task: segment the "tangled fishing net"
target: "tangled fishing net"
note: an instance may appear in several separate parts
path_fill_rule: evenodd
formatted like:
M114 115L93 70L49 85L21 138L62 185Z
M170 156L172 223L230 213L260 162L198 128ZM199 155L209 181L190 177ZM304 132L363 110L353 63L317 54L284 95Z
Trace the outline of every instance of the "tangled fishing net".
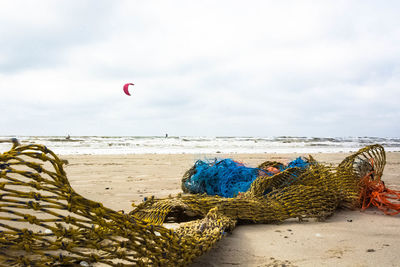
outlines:
M309 164L302 158L300 157L290 162L286 167L282 164L277 164L277 166L264 168L261 166L257 168L247 167L242 163L229 159L217 159L205 161L199 160L196 162L190 171L192 175L187 177L182 183L182 188L184 192L195 194L204 193L211 195L216 195L229 198L237 196L240 193L245 192L249 189L252 182L259 176L272 176L279 172L284 171L285 169L297 167L302 168L306 168Z
M224 178L218 170L207 170L215 176L199 175L204 169L217 165L217 160L213 163L198 163L186 172L182 180L182 187L185 192L197 190L196 194L183 194L162 199L150 198L138 205L128 214L119 213L78 194L70 185L63 167L65 162L43 145L22 145L15 144L12 149L0 155L0 265L37 266L71 265L85 262L89 264L101 263L112 266L185 266L209 249L238 223L269 223L280 222L290 218L313 218L322 219L333 214L338 207L359 208L374 204L377 200L371 192L376 192L375 186L379 183L385 163L385 152L381 145L369 146L348 157L337 167L322 164L315 161L311 156L291 166L275 162L265 162L256 168L235 170L228 172L233 181ZM181 223L179 228L172 230L161 226L165 222L176 222ZM225 185L208 191L213 180ZM377 202L385 206L386 212L396 212L396 207ZM242 164L226 161L227 166L244 167ZM218 196L222 192L234 197Z

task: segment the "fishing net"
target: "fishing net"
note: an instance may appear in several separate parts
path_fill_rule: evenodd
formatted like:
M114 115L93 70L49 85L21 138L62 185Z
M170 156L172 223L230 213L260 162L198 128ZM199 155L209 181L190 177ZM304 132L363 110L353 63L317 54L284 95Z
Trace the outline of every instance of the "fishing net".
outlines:
M232 198L203 194L179 194L178 196L159 199L152 197L137 206L128 214L123 214L105 207L100 203L89 200L77 193L70 185L63 167L65 162L59 158L52 151L41 145L15 145L12 149L0 155L0 265L37 266L71 265L85 262L89 264L101 263L112 266L185 266L209 249L238 223L269 223L280 222L289 218L312 218L323 219L330 215L339 207L357 208L361 206L362 178L367 176L372 180L380 180L385 163L384 149L379 145L369 146L347 158L337 167L320 164L310 156L307 160L307 167L295 167L287 168L271 176L258 175L250 185L247 191ZM280 162L266 162L257 167L261 169L275 168L280 170ZM181 225L175 229L169 229L161 225L166 222L177 222ZM182 178L183 185L191 175L192 168Z
M99 262L113 266L186 265L209 248L214 243L222 237L224 230L233 227L234 221L211 209L205 217L174 231L158 225L161 223L149 223L128 214L122 214L105 207L100 203L89 200L81 196L71 188L63 168L64 162L44 146L39 145L17 146L0 156L0 265L32 266L74 264L82 262L93 263ZM196 229L201 226L201 231Z
M185 175L182 182L182 188L184 192L195 194L204 193L211 195L216 195L229 198L237 196L240 192L246 192L249 188L252 182L259 176L272 176L286 169L295 167L306 168L308 165L307 161L300 157L290 162L288 165L276 164L276 166L267 166L267 164L261 165L257 168L248 167L241 163L228 158L229 159L198 160L190 170Z

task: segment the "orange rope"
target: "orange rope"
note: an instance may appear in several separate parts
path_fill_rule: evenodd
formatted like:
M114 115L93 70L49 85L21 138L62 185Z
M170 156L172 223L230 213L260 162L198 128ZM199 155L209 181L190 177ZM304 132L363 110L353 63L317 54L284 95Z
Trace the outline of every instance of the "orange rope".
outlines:
M361 179L361 183L363 186L361 190L360 196L362 204L362 210L366 209L372 205L383 211L387 215L395 215L400 213L400 202L396 203L393 201L400 201L400 190L393 190L389 189L385 186L384 182L379 179L374 180L374 176L375 172L371 171Z

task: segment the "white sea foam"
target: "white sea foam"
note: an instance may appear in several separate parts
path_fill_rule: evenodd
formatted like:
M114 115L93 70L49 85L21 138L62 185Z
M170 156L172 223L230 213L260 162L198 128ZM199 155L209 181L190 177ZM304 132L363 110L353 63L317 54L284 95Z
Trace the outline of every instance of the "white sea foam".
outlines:
M0 140L5 140L15 137L19 140L21 144L43 144L58 154L142 154L151 153L162 154L177 153L200 154L225 153L316 153L353 152L366 145L378 143L383 145L387 151L400 151L400 138L360 137L292 137L288 136L272 137L215 137L187 136L177 137L173 136L168 138L157 136L72 136L69 140L63 136L1 136ZM11 143L7 142L0 142L0 152L6 151L11 147Z

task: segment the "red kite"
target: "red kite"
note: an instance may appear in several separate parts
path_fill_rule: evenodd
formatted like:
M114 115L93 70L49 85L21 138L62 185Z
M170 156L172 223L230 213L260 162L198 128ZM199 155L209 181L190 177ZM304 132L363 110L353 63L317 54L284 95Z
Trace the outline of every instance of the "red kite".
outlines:
M126 95L130 96L130 94L128 88L131 84L132 86L135 84L131 83L128 83L124 85L123 88L124 91Z

